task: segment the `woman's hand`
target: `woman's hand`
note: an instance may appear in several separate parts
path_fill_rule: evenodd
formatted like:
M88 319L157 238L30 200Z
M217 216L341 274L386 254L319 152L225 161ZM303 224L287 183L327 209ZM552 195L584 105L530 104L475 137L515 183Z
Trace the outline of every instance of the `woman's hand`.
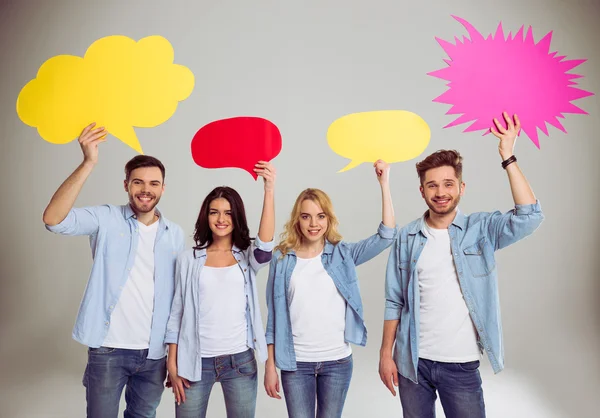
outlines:
M259 161L255 166L254 170L257 174L259 176L263 177L264 183L265 191L273 191L275 183L276 175L276 170L274 166L270 162L264 161Z
M168 364L168 374L172 388L177 404L179 405L183 402L185 402L185 388L190 388L191 386L188 380L179 376L177 373L177 365Z
M390 165L384 161L380 159L381 160L377 160L374 164L375 171L377 178L381 185L388 184L389 182L389 177Z
M280 390L279 377L276 369L274 365L271 366L267 365L265 369L264 384L265 389L268 396L273 397L271 398L281 399L281 396L279 394Z

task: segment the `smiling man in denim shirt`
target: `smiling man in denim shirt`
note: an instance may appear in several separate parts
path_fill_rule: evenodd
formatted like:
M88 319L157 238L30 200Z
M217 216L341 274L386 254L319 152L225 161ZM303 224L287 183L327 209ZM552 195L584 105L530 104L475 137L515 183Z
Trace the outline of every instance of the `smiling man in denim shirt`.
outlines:
M486 352L495 374L504 368L504 358L496 266L494 252L516 242L533 233L543 221L541 207L517 163L513 151L520 125L517 115L514 120L504 113L507 130L496 120L492 131L499 140L499 152L502 158L502 166L507 173L515 205L515 209L503 214L499 212L465 215L456 208L466 188L462 180L462 157L455 151L438 151L416 165L421 184L420 191L429 209L423 216L402 228L390 253L386 277L386 297L384 329L379 368L381 380L395 396L394 386L398 386L404 417L435 418L435 401L438 393L447 418L468 417L477 418L486 416L479 367L480 354Z
M117 418L122 390L126 386L126 408L124 417L154 417L163 392L166 373L166 348L164 340L174 289L175 261L185 244L182 228L165 218L156 207L164 190L164 165L155 158L139 154L126 164L124 187L129 199L128 204L121 206L105 205L82 208L72 208L84 183L96 164L98 157L98 144L105 141L106 131L91 124L84 129L79 139L85 160L56 191L44 213L43 220L48 230L62 235L89 235L93 258L92 269L73 331L73 339L88 346L88 361L83 380L86 391L87 417Z

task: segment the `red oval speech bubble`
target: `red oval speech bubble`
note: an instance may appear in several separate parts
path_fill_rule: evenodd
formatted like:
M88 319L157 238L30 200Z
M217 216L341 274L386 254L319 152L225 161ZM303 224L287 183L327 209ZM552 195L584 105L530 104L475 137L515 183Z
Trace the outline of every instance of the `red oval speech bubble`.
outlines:
M256 181L258 177L254 171L255 165L260 160L269 161L278 155L282 147L282 140L280 132L276 125L265 119L257 117L235 117L211 122L198 130L191 142L191 151L195 164L205 168L240 168L251 174Z

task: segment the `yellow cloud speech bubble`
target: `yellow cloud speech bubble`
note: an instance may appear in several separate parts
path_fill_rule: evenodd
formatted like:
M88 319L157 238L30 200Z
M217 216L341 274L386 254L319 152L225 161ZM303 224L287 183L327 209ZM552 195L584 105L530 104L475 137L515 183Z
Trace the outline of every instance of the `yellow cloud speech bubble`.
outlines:
M424 151L429 143L431 134L429 126L421 117L414 113L402 110L387 110L363 112L346 115L334 121L329 127L327 134L328 144L333 151L343 157L350 159L350 163L338 172L342 172L352 169L364 162L374 162L381 158L389 163L407 161L417 157Z
M36 78L25 84L18 97L16 107L18 115L25 124L36 128L43 139L53 144L65 144L78 137L84 127L93 122L105 127L107 131L138 152L143 152L133 127L155 127L167 121L175 112L179 101L185 100L191 93L194 87L194 74L186 67L174 63L174 50L170 43L162 36L150 36L137 41L124 36L109 36L95 41L88 49L83 57L68 55L61 55L50 58L39 69Z

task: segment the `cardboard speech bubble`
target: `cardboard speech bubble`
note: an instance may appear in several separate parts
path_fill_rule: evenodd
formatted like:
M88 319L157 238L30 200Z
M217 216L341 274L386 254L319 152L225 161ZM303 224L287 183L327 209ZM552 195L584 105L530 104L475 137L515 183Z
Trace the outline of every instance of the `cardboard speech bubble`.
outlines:
M174 51L171 45L165 38L158 36L146 37L137 42L125 36L109 36L95 41L87 50L84 57L61 55L50 58L39 69L36 77L25 85L18 96L16 108L19 117L25 124L37 128L42 139L55 144L65 144L78 137L84 127L95 121L97 127L104 126L108 132L138 152L144 153L133 127L154 127L163 123L173 115L180 101L185 100L191 93L194 87L194 75L188 68L174 63Z
M426 122L417 114L402 110L386 110L356 113L343 116L332 123L329 128L327 134L328 143L331 149L341 156L350 159L350 163L339 172L347 171L365 162L374 162L381 158L389 163L408 161L419 156L426 148L429 143L431 134L430 129Z
M198 130L191 142L191 151L194 162L201 167L212 169L221 168L240 168L252 175L255 181L258 177L253 170L258 161L270 161L278 155L282 148L282 138L279 130L276 125L265 119L257 117L235 117L211 122Z

